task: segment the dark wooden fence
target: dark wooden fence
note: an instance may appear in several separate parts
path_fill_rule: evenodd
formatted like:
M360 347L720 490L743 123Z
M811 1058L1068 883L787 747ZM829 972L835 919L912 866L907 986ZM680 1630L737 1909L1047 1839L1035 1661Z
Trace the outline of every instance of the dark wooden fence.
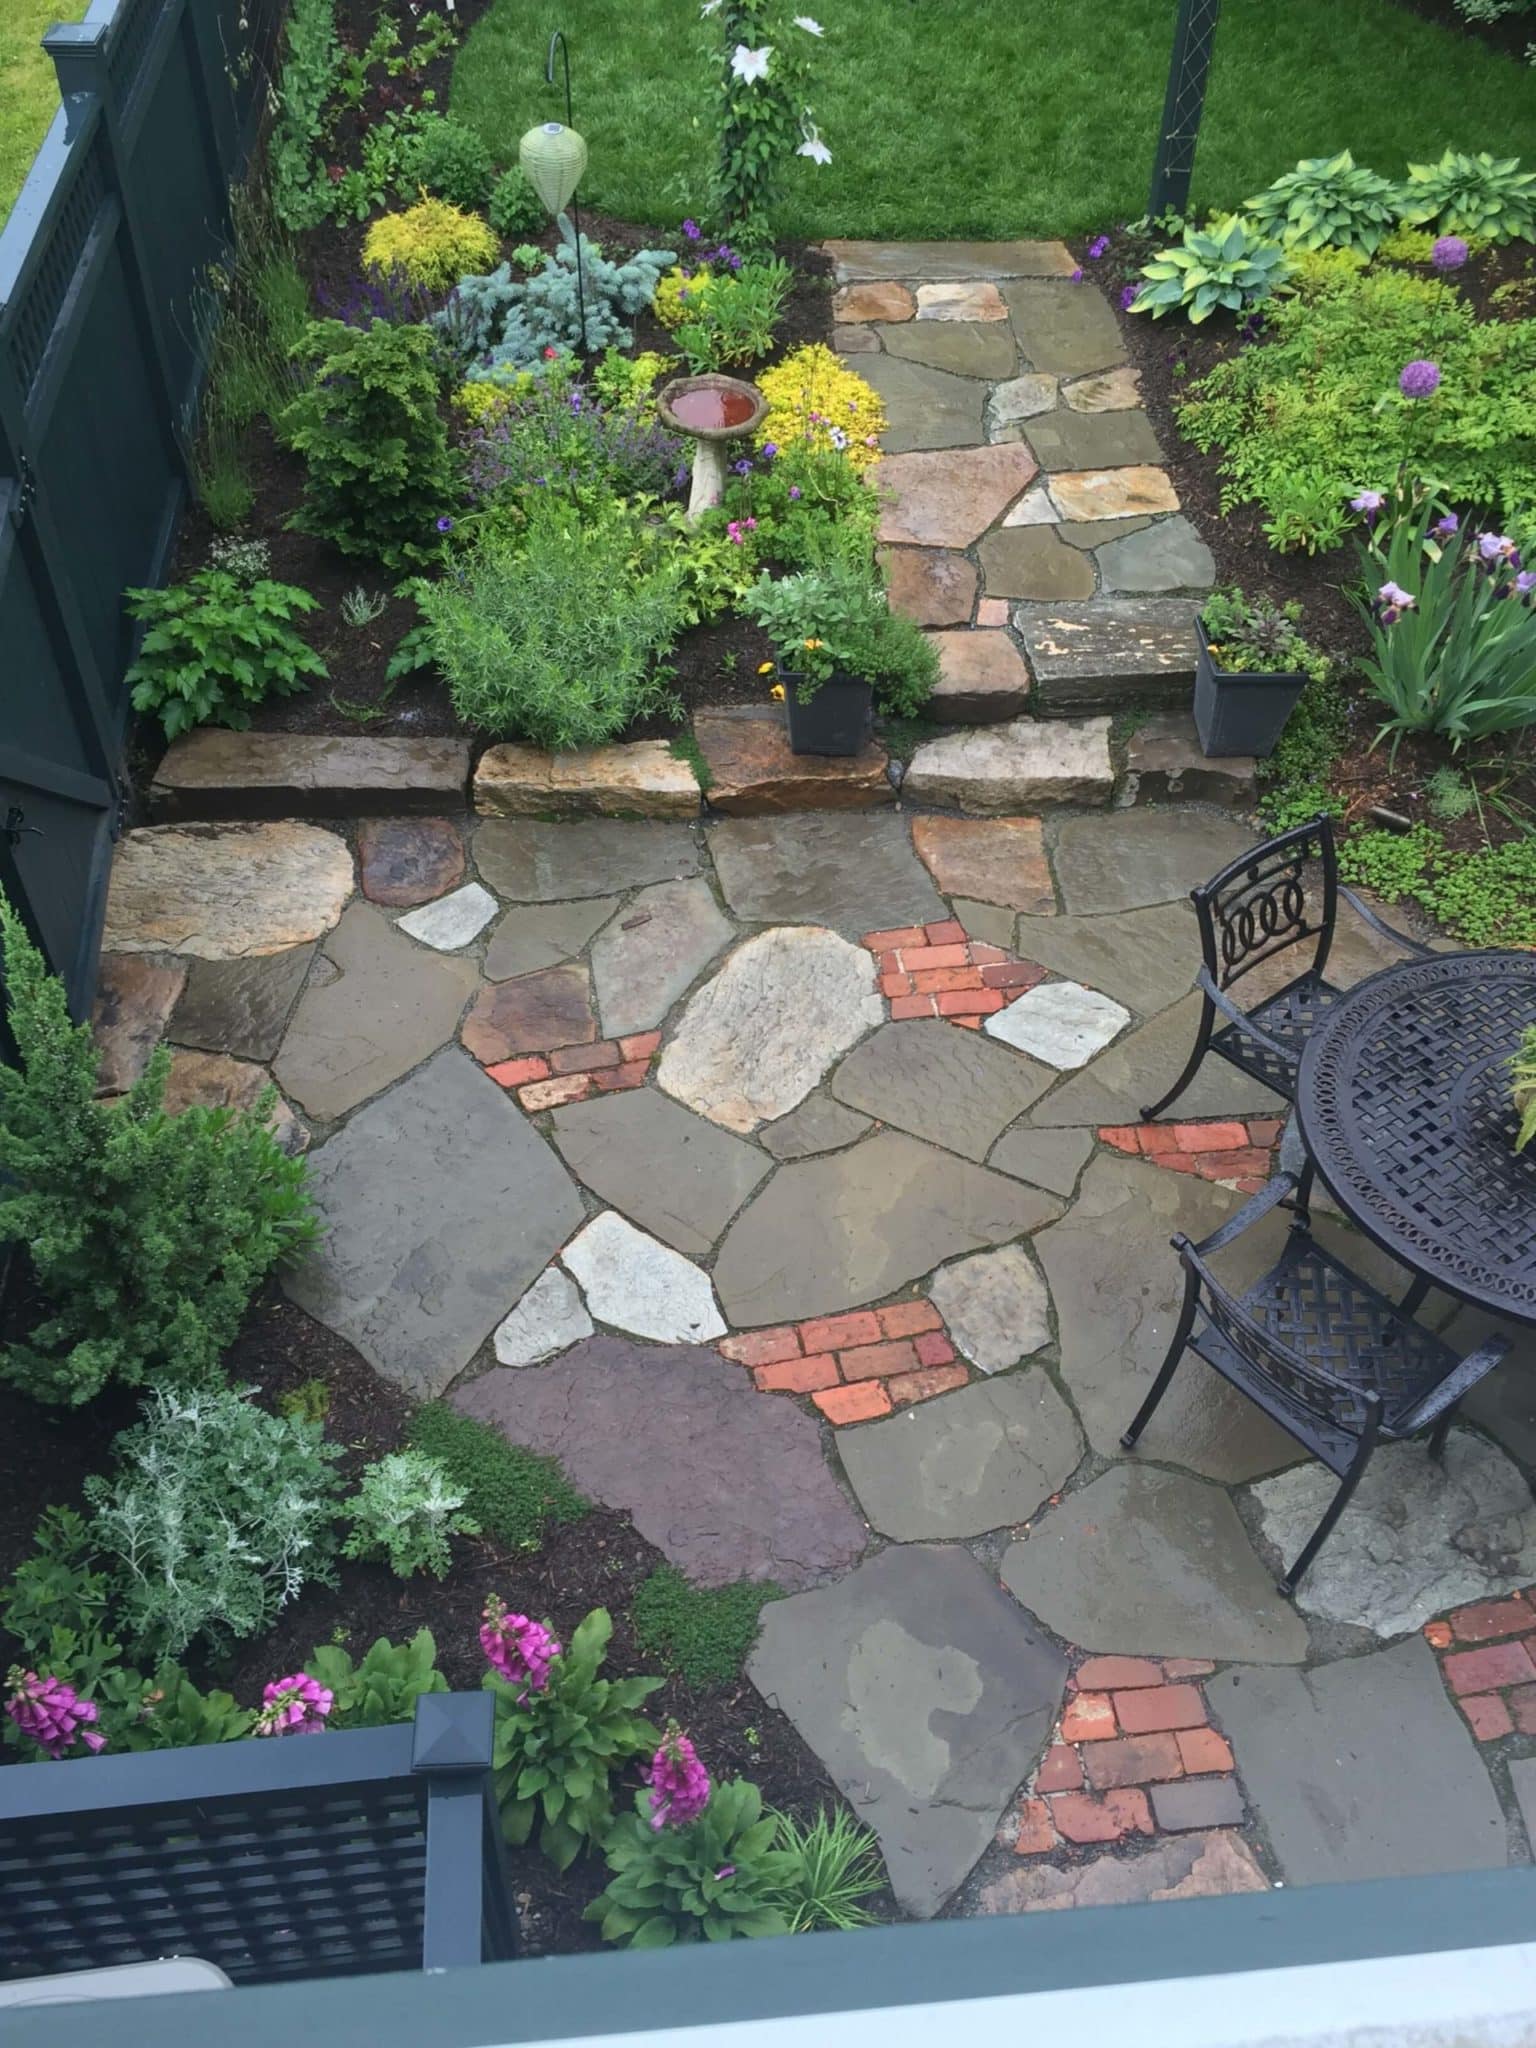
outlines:
M187 452L200 401L209 328L207 273L226 248L230 183L244 167L266 100L285 0L95 0L84 23L52 29L43 41L56 66L62 103L0 241L0 882L68 989L76 1016L88 1009L113 839L119 829L131 627L120 605L123 589L162 579L187 486Z

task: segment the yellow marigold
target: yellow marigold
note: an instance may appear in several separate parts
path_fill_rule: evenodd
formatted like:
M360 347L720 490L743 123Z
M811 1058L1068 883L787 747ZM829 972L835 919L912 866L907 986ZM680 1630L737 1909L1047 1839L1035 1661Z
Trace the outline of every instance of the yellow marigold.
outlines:
M487 222L440 199L426 198L403 213L382 215L368 230L363 252L364 268L380 277L397 274L428 289L447 290L463 275L485 272L496 263L499 245Z
M771 442L781 447L804 441L823 451L840 450L856 470L863 471L879 459L878 438L888 423L879 395L823 344L812 344L795 351L755 380L770 408L756 435L758 446Z
M698 310L712 279L712 272L703 266L690 277L685 277L680 266L675 266L661 277L652 308L658 321L669 330L675 329Z

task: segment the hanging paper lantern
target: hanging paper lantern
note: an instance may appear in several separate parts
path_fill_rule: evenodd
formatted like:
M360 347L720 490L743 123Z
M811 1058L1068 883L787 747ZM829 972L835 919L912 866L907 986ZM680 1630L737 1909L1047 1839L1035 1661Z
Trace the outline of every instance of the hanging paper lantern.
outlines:
M549 122L532 128L522 137L519 147L519 163L526 177L552 216L564 210L573 195L587 165L588 155L587 144L578 132L558 122Z

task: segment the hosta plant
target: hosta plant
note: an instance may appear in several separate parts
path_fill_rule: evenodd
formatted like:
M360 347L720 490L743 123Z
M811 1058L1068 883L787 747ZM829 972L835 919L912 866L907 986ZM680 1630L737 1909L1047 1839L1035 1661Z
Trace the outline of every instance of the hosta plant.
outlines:
M1435 164L1409 164L1407 183L1399 189L1398 213L1409 226L1433 226L1440 235L1475 236L1496 244L1536 237L1536 172L1521 172L1518 158L1496 159L1487 151L1472 155L1448 149Z
M1167 249L1142 268L1143 285L1129 309L1159 317L1173 310L1183 310L1196 325L1218 310L1241 312L1263 301L1288 276L1289 266L1283 249L1234 215L1218 218L1207 228L1186 227L1182 244Z
M1370 258L1396 223L1396 189L1391 182L1365 167L1356 165L1348 149L1334 156L1302 160L1261 193L1245 202L1245 211L1262 235L1291 247L1314 250L1326 247L1349 249Z
M793 1856L774 1845L780 1828L777 1816L765 1813L758 1788L743 1779L717 1785L702 1813L681 1827L656 1822L650 1791L637 1794L635 1812L618 1817L602 1844L611 1877L606 1889L587 1906L584 1917L597 1922L605 1940L628 1947L656 1948L703 1939L714 1942L786 1933L792 1924L780 1898L794 1883Z
M409 1641L396 1644L381 1636L356 1664L344 1649L331 1645L316 1647L305 1666L306 1674L333 1695L329 1723L336 1728L374 1727L411 1719L420 1694L448 1691L446 1677L437 1669L435 1640L429 1629L421 1628Z
M444 1579L451 1565L450 1536L479 1534L479 1524L460 1512L466 1499L463 1491L452 1486L440 1461L419 1450L405 1450L381 1457L364 1470L357 1493L345 1505L344 1512L353 1525L342 1552L353 1559L385 1559L395 1576L405 1578L424 1571Z

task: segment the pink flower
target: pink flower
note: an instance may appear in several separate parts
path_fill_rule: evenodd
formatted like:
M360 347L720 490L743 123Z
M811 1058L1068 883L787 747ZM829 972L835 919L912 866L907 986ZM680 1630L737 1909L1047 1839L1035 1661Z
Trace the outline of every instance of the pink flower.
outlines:
M255 1732L257 1736L305 1735L323 1732L334 1701L334 1693L304 1673L296 1673L271 1682L264 1688L262 1705L256 1719Z
M98 1720L96 1704L79 1696L70 1685L60 1679L13 1667L6 1678L10 1694L4 1709L19 1731L56 1760L63 1758L78 1739L94 1755L106 1746L106 1738L88 1725Z
M546 1626L523 1615L509 1613L501 1600L493 1594L486 1604L479 1634L481 1645L489 1665L508 1683L519 1688L518 1701L525 1699L529 1691L540 1692L546 1689L553 1660L562 1654L562 1647Z
M680 1828L688 1825L703 1812L711 1796L710 1779L691 1742L674 1721L669 1721L661 1744L644 1776L651 1787L651 1826L654 1831L667 1826Z

